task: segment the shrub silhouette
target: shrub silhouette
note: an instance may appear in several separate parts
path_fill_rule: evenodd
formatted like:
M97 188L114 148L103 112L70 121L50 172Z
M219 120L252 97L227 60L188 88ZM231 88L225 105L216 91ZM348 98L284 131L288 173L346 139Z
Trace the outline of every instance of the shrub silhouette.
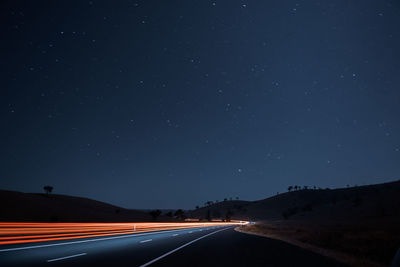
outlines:
M178 209L175 213L174 216L179 219L183 220L185 219L185 215L182 209Z
M173 215L174 214L170 211L165 214L165 215L169 217L172 217Z
M205 206L209 206L213 205L213 201L207 201L206 203L205 201Z
M153 217L154 221L155 220L161 215L161 211L157 209L158 210L154 210L148 213Z
M228 209L225 216L225 221L230 222L231 218L233 214L233 212L229 209Z
M53 188L52 186L47 185L43 187L43 188L47 195L48 195L52 192Z

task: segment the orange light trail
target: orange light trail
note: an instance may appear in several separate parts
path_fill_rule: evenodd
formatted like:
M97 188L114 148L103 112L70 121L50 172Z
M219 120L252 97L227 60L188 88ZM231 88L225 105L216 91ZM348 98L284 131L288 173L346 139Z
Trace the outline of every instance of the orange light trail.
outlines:
M0 222L0 245L16 244L62 240L75 239L94 237L99 237L130 234L148 232L167 230L173 230L204 227L236 225L246 224L248 222L237 222L192 222L170 223L156 223L152 222L130 223L30 223L8 222Z

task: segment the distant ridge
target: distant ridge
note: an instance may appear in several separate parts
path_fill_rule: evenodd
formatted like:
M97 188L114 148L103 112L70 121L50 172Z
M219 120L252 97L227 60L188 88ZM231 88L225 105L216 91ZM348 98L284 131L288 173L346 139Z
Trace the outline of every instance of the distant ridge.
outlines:
M304 189L280 194L258 201L238 201L236 200L220 202L209 206L190 211L189 216L195 218L206 218L209 213L211 218L224 217L229 210L232 219L251 220L332 220L340 221L341 220L378 219L386 218L389 219L400 219L400 181L386 183L335 189Z
M0 221L14 221L37 222L119 222L142 221L153 221L152 217L146 212L122 208L109 204L87 198L53 194L25 193L13 191L0 190ZM159 220L171 220L171 218L159 216Z
M265 220L333 220L337 221L344 220L357 220L364 219L373 220L377 219L394 220L400 221L400 181L386 183L335 189L305 189L279 194L259 201L227 200L186 212L189 218L207 219L208 215L212 219L225 219L227 214L230 214L231 219L260 221ZM142 221L152 221L153 219L146 210L131 210L87 198L53 194L25 193L13 191L0 190L0 221L63 222L119 222ZM158 221L171 221L175 219L165 216L159 216Z

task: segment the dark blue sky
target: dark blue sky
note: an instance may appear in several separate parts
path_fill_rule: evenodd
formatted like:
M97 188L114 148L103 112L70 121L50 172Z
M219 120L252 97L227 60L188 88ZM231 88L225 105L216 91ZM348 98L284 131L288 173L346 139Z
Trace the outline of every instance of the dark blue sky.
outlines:
M384 182L400 178L400 2L378 0L340 1L230 1L1 1L1 37L0 45L1 77L0 188L28 192L39 192L46 183L54 186L54 193L84 196L131 208L191 208L208 200L221 200L225 197L238 197L249 200L261 199L285 190L291 184L331 187Z

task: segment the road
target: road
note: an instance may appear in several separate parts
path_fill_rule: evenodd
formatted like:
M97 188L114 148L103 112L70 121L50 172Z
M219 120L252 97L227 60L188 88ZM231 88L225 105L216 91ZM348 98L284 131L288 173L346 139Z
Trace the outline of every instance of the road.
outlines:
M241 233L234 231L232 226L215 226L201 228L172 230L97 238L92 238L47 242L24 244L4 245L0 247L0 266L7 266L142 266L257 266L344 266L332 260L280 241Z

